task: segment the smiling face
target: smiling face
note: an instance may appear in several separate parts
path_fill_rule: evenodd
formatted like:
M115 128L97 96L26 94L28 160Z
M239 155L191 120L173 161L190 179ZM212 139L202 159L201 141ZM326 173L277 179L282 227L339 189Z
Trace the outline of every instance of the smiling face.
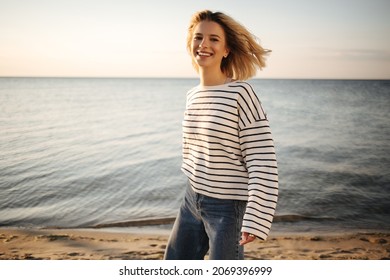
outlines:
M227 56L229 52L226 45L225 34L224 30L218 23L211 21L201 21L194 29L193 31L191 47L191 51L193 58L196 62L200 68L205 68L212 69L216 71L221 71L221 68L220 68L223 57Z

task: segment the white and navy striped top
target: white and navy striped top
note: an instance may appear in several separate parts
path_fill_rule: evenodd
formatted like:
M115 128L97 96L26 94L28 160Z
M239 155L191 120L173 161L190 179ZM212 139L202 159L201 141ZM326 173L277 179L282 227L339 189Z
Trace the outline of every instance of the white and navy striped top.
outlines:
M268 237L276 206L278 191L278 179L277 166L274 145L268 120L260 102L252 88L247 82L235 81L224 85L214 86L198 86L190 90L187 94L186 109L183 124L183 157L182 170L189 179L194 191L214 198L225 199L243 200L248 202L241 230L253 234L264 240Z

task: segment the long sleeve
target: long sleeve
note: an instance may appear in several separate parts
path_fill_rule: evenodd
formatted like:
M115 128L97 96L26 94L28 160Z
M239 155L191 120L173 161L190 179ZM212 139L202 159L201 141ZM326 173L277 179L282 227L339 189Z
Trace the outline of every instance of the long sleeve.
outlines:
M241 107L239 136L242 155L248 172L248 201L246 210L243 221L242 231L251 233L264 240L268 237L275 211L278 195L278 174L274 143L271 132L268 120L260 102L250 86L247 86L239 101Z

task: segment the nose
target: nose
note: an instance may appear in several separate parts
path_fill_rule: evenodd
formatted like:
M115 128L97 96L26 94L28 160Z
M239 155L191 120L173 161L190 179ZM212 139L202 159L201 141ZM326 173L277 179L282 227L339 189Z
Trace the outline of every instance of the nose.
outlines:
M200 48L207 47L207 43L205 38L203 39L202 40L199 45Z

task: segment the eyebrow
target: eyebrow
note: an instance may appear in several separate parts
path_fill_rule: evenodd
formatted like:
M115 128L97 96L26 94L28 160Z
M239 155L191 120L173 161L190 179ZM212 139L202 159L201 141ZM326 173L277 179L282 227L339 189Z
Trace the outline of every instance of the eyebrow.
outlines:
M212 37L216 37L221 38L219 35L215 34L211 34L208 36ZM201 35L201 36L205 35L202 33L196 33L193 35L197 36Z

